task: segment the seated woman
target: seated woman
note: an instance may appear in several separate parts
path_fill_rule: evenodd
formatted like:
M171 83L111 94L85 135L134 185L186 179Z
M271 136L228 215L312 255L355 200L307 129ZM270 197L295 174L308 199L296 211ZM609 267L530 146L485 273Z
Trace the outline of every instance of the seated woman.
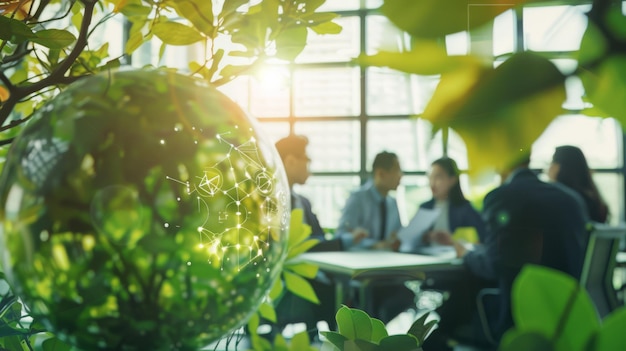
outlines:
M547 173L550 181L560 183L570 188L575 191L581 196L585 203L590 219L595 222L604 223L608 221L609 213L608 206L600 194L593 180L592 175L583 152L578 147L567 145L556 147L553 158Z
M465 197L460 186L459 179L460 172L455 161L451 158L443 157L432 162L429 174L429 181L433 198L430 200L420 205L420 208L431 209L437 209L441 212L435 221L431 230L426 233L421 239L424 244L440 243L445 244L450 244L449 239L452 234L459 228L470 227L474 228L478 236L480 242L482 242L485 236L485 224L479 214Z

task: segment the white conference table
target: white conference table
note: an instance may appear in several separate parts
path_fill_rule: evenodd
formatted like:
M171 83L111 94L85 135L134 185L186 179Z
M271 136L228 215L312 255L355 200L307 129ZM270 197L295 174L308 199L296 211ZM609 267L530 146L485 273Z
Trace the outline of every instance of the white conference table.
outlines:
M382 281L388 282L393 281L400 282L412 280L423 280L428 273L436 271L461 270L463 266L462 260L457 258L452 254L445 254L438 256L432 256L385 251L334 251L332 252L318 252L304 253L298 257L301 261L317 265L321 271L335 278L335 304L336 309L340 308L344 300L344 291L347 286L356 285L359 289L359 308L366 310L369 302L368 291L367 287Z

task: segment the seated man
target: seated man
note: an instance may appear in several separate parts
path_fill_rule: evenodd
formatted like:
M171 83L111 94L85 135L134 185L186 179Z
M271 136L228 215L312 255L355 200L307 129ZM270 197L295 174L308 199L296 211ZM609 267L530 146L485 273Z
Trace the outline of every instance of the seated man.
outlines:
M579 279L583 263L586 239L586 215L575 193L542 181L528 168L529 160L527 156L515 167L502 173L503 184L485 196L483 212L488 228L485 244L473 251L468 251L462 244L450 238L450 243L454 245L458 256L463 258L464 264L471 273L480 278L496 280L500 291L491 322L491 331L497 342L513 324L511 309L511 292L513 282L524 265L529 264L537 264L559 270ZM423 346L425 351L445 350L440 343L445 337L440 331L435 331ZM442 319L455 317L442 315Z
M398 250L399 242L395 235L402 226L396 200L387 194L398 187L402 176L402 172L397 155L389 152L380 152L375 158L372 168L372 179L351 194L344 206L336 234L342 239L344 248L349 249L385 249Z
M341 250L341 243L338 239L326 240L324 231L320 225L317 216L313 213L310 201L305 197L293 191L293 184L304 184L310 175L308 166L310 161L306 151L308 140L305 136L290 135L276 142L276 147L282 160L289 184L291 196L291 209L300 208L303 212L303 221L311 227L311 238L321 241L309 251L323 251L331 249ZM282 298L277 307L278 324L283 326L289 323L305 322L311 338L315 337L317 333L317 321L326 321L332 329L334 322L335 312L334 287L326 277L320 277L309 281L321 302L319 306L290 293L286 293Z
M396 189L400 183L402 172L398 158L396 154L384 151L376 155L372 167L372 179L351 194L344 206L336 234L342 239L343 247L349 250L398 250L400 243L396 236L397 232L402 226L396 201L394 197L389 196L389 192ZM374 311L366 311L370 314L386 323L403 311L414 306L414 293L403 285L396 282L391 282L387 284L373 287L371 293Z

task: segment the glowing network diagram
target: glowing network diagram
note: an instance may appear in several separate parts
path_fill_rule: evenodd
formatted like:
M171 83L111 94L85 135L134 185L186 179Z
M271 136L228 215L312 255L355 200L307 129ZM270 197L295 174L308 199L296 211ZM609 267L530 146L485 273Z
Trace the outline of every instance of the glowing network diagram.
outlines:
M228 133L216 134L217 141L229 147L222 158L204 169L202 174L191 177L186 181L167 176L167 180L183 185L187 195L194 198L203 221L196 229L199 236L198 249L205 250L209 257L209 262L219 261L223 271L225 262L234 260L238 271L250 264L257 264L257 260L266 260L263 253L269 249L272 232L280 232L284 223L278 217L286 205L286 194L281 190L276 189L277 180L274 173L269 170L262 160L256 139L252 137L240 145L235 145L224 138ZM216 209L211 204L224 203L220 208ZM173 223L164 223L164 227L171 227ZM255 204L255 208L249 208L249 204ZM251 197L255 200L245 202ZM183 201L178 196L177 201ZM226 235L229 239L225 240Z

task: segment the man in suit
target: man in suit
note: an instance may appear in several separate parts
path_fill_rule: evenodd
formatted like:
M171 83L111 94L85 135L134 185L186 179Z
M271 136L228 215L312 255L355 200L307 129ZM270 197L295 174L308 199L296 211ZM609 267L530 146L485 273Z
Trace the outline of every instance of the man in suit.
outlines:
M498 341L513 324L511 309L511 293L513 282L524 265L529 264L536 264L559 270L579 280L583 264L586 240L586 226L587 216L580 204L580 200L575 193L542 181L528 168L529 158L525 157L515 166L501 174L503 184L487 194L484 200L483 213L488 229L485 244L473 251L467 250L465 246L456 241L450 240L469 271L480 278L496 280L500 291L497 303L490 311L495 312L491 324L491 332ZM441 350L441 348L428 348L425 344L424 351Z
M344 248L398 250L400 243L395 234L402 226L396 199L389 195L390 191L396 190L402 177L402 172L398 158L395 153L383 151L376 155L372 167L372 179L353 192L347 200L342 212L337 230L337 234L342 238Z

